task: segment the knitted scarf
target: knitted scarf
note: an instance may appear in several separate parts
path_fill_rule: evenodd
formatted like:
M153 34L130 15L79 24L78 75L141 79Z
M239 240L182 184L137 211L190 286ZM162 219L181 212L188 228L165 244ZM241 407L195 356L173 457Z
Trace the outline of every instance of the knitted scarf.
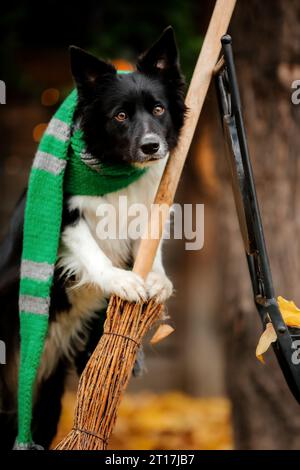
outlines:
M31 428L33 397L36 379L47 333L51 290L60 237L64 194L100 196L126 187L141 176L145 172L128 164L110 165L103 163L99 166L94 158L86 152L82 131L72 122L77 102L77 93L75 89L64 101L51 120L43 136L34 159L30 175L25 214L19 300L21 345L20 354L18 401L18 435L14 449L31 449L40 447L32 442Z

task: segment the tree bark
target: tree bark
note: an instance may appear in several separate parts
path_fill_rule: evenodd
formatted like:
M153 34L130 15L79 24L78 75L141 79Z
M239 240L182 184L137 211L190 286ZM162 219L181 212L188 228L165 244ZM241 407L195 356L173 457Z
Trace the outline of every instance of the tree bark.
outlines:
M300 306L300 277L300 149L300 107L291 103L291 84L294 79L300 79L300 31L299 27L300 5L297 0L275 0L271 1L251 0L240 0L237 5L231 29L239 82L251 157L265 232L276 294L293 300ZM221 240L220 273L223 288L220 309L223 314L227 387L232 403L235 443L237 449L296 449L300 447L300 408L288 389L272 351L265 354L266 365L260 364L255 357L255 348L261 332L261 326L253 302L249 276L244 255L227 169L224 162L219 170L222 190L219 214ZM223 159L221 154L217 162Z

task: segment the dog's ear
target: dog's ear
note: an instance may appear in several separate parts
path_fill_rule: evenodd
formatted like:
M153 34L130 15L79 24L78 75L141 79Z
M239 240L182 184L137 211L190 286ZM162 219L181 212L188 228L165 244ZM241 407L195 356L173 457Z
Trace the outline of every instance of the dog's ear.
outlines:
M137 64L137 68L140 72L154 74L152 73L167 72L173 70L179 70L179 59L178 52L173 29L170 25L163 32L159 39L145 52L138 58Z
M101 78L105 75L112 74L116 74L116 70L112 64L108 63L97 58L91 54L87 52L82 49L75 46L69 46L71 69L72 74L77 86L81 89L86 88L90 89L94 87Z

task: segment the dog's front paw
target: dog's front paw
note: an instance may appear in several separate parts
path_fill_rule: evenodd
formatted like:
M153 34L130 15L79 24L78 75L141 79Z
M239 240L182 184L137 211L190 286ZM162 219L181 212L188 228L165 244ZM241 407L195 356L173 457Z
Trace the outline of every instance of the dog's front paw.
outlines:
M146 287L148 298L153 299L160 303L165 301L172 295L173 291L173 286L171 281L167 277L164 273L151 272L148 276L146 282Z
M106 295L111 296L109 295L114 294L125 300L132 302L138 302L147 300L147 295L144 280L140 276L133 272L113 267L109 269L105 274L105 280L102 287Z

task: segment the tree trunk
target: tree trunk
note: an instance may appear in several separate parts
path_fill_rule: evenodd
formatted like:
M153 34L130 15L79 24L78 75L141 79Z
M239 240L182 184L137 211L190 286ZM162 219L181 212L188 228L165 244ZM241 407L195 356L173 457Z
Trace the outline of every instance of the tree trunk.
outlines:
M291 84L296 78L300 79L300 32L299 28L300 4L297 0L275 0L271 1L251 0L239 0L233 20L231 32L251 157L265 232L276 294L293 300L300 306L300 291L298 286L300 281L300 134L300 107L291 103ZM253 303L249 275L247 270L227 168L222 166L220 170L222 193L222 201L219 214L222 252L219 256L222 261L220 265L223 286L220 310L223 314L225 343L226 377L229 395L232 401L235 442L237 449L296 449L300 447L300 408L288 389L272 351L265 355L266 365L260 364L255 357L255 348L261 332L261 326ZM224 159L221 151L217 161Z

